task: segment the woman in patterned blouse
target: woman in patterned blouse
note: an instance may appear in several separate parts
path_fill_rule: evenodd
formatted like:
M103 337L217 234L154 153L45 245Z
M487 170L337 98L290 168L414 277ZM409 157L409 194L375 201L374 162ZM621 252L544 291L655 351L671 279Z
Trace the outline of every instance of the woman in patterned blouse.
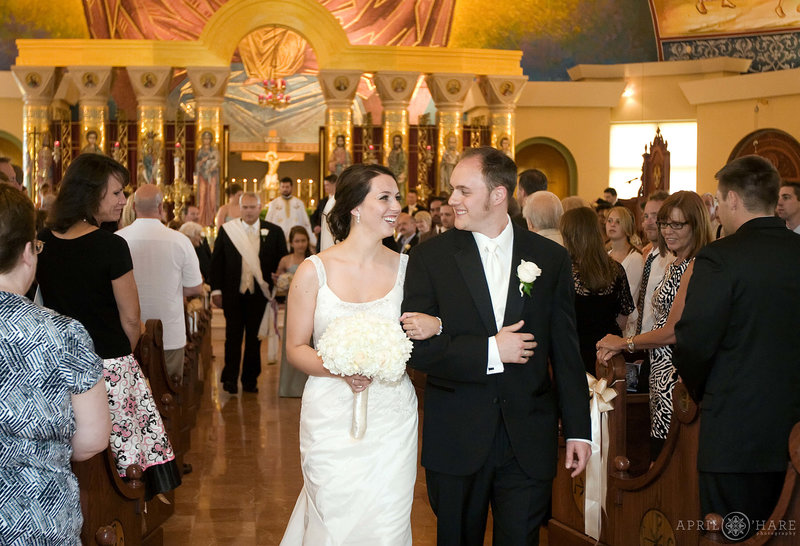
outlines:
M70 460L85 461L108 446L111 424L105 386L102 380L102 361L94 352L92 340L79 322L35 305L24 296L33 280L42 243L35 239L35 219L33 205L21 191L0 184L0 544L79 544L82 519L77 479L71 471Z
M672 391L679 377L672 363L672 348L675 341L674 327L682 315L687 287L691 277L694 257L701 248L713 240L707 209L699 196L695 192L679 191L667 198L659 209L657 220L659 231L659 251L664 256L668 250L676 258L669 266L653 295L653 304L656 320L652 331L630 336L626 339L616 335L608 335L597 343L598 357L607 360L625 349L630 351L646 349L650 351L651 370L650 375L651 457L654 461L661 452L669 430L672 413Z

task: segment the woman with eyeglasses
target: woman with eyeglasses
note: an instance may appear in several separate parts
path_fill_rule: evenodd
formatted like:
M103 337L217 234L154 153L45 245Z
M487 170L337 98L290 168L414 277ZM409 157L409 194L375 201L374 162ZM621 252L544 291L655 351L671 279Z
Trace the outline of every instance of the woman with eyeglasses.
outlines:
M35 213L31 201L16 188L0 184L0 485L0 544L58 544L79 545L82 519L77 479L71 470L70 461L86 460L108 446L111 423L102 371L102 361L94 352L92 341L84 327L77 321L35 305L24 296L33 280L42 243L35 239Z
M708 211L698 194L687 191L680 191L666 198L658 212L657 223L659 230L659 251L663 256L668 251L675 256L673 263L669 265L653 296L653 304L656 320L652 331L625 337L608 334L597 343L597 356L605 361L624 350L631 351L646 349L650 351L651 370L650 375L651 459L655 460L662 449L669 430L672 413L672 391L678 379L678 375L672 363L672 352L675 341L674 328L682 313L694 258L699 250L713 240L711 232Z
M44 305L79 321L86 327L103 362L105 379L113 425L110 442L119 475L124 477L128 466L138 464L144 469L145 499L175 488L181 483L173 451L151 393L140 367L132 354L141 333L139 301L130 252L124 239L99 227L104 222L118 222L126 201L122 188L129 180L128 170L108 156L97 154L81 154L70 164L60 184L60 189L45 228L38 237L45 242L45 248L40 257L36 275Z

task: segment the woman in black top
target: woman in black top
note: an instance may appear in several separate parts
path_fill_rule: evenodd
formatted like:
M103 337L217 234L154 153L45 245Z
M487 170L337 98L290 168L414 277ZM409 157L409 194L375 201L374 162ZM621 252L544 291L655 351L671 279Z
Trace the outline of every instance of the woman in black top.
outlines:
M621 334L621 326L635 309L625 271L622 266L606 253L596 215L589 207L581 207L565 212L561 219L560 228L564 243L572 258L575 289L576 322L581 354L588 373L595 374L596 351L596 342L609 333Z
M109 157L97 154L82 154L70 164L65 174L45 228L38 237L46 244L38 262L37 277L44 305L80 321L91 335L97 353L103 360L105 378L113 424L110 445L115 457L119 474L124 477L128 465L138 464L144 468L148 498L178 486L180 482L172 448L165 434L163 424L141 370L132 353L141 332L138 293L134 278L132 260L125 240L98 227L101 223L118 221L126 201L122 188L129 178L127 169Z

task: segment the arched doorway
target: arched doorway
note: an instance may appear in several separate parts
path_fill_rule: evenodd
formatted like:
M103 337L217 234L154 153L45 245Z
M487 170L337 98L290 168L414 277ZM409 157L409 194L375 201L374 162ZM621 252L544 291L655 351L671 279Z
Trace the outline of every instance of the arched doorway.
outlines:
M18 138L9 133L4 131L0 131L0 157L6 157L10 158L13 164L22 165L22 144Z
M800 182L800 143L788 133L777 129L762 129L749 134L736 145L728 159L729 161L747 155L755 154L770 160L779 172L783 180L795 182Z
M533 168L541 170L548 177L548 190L562 198L575 194L577 189L577 172L575 160L567 148L557 141L543 137L535 137L524 141L518 145L515 154L515 159L519 172Z

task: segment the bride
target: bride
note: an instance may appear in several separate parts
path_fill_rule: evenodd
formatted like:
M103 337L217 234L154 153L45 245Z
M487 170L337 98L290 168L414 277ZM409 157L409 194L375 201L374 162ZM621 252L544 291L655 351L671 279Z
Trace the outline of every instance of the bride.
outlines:
M309 375L303 395L300 422L300 452L304 483L281 544L286 545L338 545L343 544L412 545L410 519L417 464L417 398L407 374L398 383L386 383L357 375L342 378L327 371L309 339L317 343L329 323L338 317L364 311L401 321L410 339L425 339L439 332L439 319L418 313L400 314L407 255L400 255L384 246L381 240L392 234L401 206L397 183L390 169L379 165L353 165L344 170L337 184L336 202L327 219L333 235L340 243L304 261L297 269L288 295L287 352L290 363ZM350 437L353 406L353 394L369 388L366 434L359 441Z

